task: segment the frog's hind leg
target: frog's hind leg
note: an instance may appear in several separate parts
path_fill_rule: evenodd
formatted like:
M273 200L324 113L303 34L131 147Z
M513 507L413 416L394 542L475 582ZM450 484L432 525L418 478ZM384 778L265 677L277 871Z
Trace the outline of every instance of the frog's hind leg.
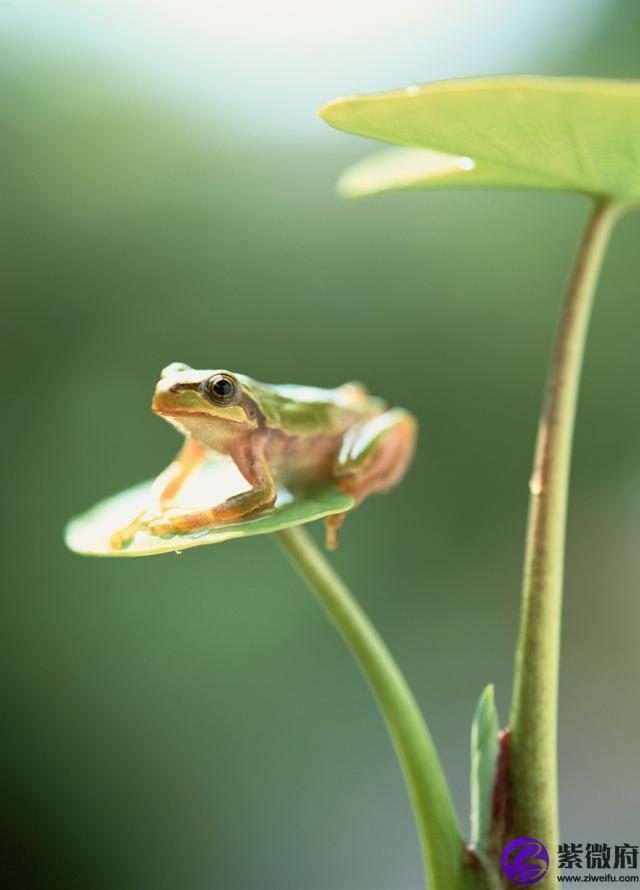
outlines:
M349 430L346 435L336 461L334 475L341 489L354 497L356 506L370 494L387 491L393 487L403 478L413 455L417 432L417 424L413 416L403 409L393 409ZM338 543L336 533L347 513L341 513L325 518L327 549L334 549Z

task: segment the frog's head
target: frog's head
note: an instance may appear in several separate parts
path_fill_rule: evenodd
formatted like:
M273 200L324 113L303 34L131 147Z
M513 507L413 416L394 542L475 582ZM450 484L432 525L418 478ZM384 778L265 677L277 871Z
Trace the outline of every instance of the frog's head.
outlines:
M181 430L203 441L222 436L226 438L258 427L259 415L254 400L237 375L225 370L198 370L181 363L173 363L162 370L160 378L156 386L151 409L157 414L166 418Z

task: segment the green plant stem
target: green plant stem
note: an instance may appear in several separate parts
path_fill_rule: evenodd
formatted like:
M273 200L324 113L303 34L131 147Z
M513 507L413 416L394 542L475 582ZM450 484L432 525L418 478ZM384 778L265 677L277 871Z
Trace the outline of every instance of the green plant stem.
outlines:
M512 721L511 773L512 837L528 835L543 841L554 860L558 839L557 767L557 710L560 632L567 504L572 440L584 347L595 288L610 234L620 208L612 203L601 201L595 204L585 230L567 290L552 357L545 402L540 421L532 476L524 571L522 615L516 660ZM550 873L549 884L556 879Z
M317 596L344 639L368 681L386 721L402 766L412 801L422 844L426 870L432 890L452 890L482 886L478 863L472 868L456 819L449 791L437 753L416 701L397 665L375 629L342 580L304 529L298 526L277 532L280 544L297 570Z

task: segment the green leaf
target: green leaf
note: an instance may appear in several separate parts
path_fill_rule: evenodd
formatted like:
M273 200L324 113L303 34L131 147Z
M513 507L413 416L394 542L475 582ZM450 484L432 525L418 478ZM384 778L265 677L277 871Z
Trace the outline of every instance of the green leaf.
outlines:
M491 820L491 810L498 752L498 740L499 724L495 701L493 684L489 684L484 690L479 700L472 725L471 742L471 843L481 853L487 852L486 846Z
M458 186L469 187L530 188L574 191L631 203L640 199L640 81L520 76L503 76L447 81L383 93L343 98L332 101L318 111L321 118L336 128L359 135L413 149L428 149L434 156L411 153L381 154L348 171L341 180L341 190L348 194L371 194L398 188ZM449 156L451 167L448 172L442 154Z
M70 521L65 531L65 543L74 552L85 555L125 557L156 555L258 534L267 534L349 510L354 506L354 499L330 483L295 492L280 486L275 507L261 515L237 523L211 526L188 533L156 536L140 530L123 549L113 549L110 543L110 536L147 508L152 484L150 480L102 501L82 515ZM220 502L232 492L237 493L237 483L225 462L213 460L191 478L184 502L179 505L188 509L196 492L199 503L213 505Z

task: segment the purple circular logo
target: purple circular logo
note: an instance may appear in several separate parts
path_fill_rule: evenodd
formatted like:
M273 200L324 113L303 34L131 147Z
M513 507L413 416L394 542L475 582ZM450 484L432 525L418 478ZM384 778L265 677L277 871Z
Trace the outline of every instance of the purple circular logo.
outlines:
M501 866L508 879L519 885L532 885L542 880L548 871L549 865L549 855L544 845L538 840L528 837L520 837L510 842L504 849L501 859Z

